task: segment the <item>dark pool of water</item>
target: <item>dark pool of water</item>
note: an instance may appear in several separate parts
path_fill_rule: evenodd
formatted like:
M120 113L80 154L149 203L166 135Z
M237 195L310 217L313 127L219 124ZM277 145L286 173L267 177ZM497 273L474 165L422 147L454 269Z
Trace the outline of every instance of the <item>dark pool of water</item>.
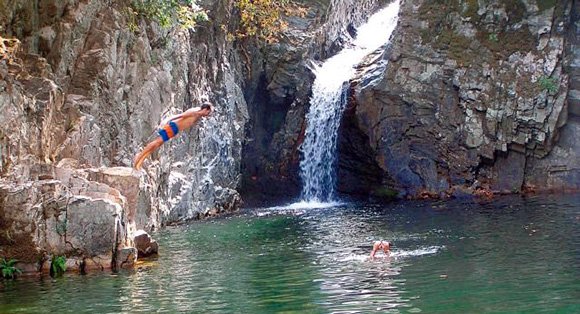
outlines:
M353 204L321 209L253 209L236 216L169 228L154 234L161 246L161 256L137 270L83 276L68 274L61 278L25 279L0 283L0 313L93 312L98 313L164 312L211 313L536 313L580 313L580 195L527 198L507 197L484 203L469 201L409 202L386 205ZM381 256L373 261L368 259L372 242L378 238L394 242L390 256Z

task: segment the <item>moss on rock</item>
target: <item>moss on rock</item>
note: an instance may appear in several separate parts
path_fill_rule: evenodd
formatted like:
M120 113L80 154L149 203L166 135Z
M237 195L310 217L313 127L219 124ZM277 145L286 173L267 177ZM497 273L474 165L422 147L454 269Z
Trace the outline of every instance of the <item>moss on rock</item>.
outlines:
M477 0L468 0L464 1L454 0L425 0L418 11L421 19L425 20L429 23L429 27L421 32L422 43L429 44L437 50L446 52L449 57L461 64L469 63L475 57L483 55L481 51L474 52L470 47L474 47L473 40L457 32L457 23L454 19L453 14L459 14L462 19L462 23L470 23L476 31L476 40L491 53L494 60L504 60L517 51L532 51L536 49L537 39L529 30L525 23L516 28L514 24L521 23L526 17L527 13L525 4L520 0L508 0L501 2L508 16L507 20L498 21L492 27L484 22L484 16L478 16L479 5ZM479 46L476 42L475 46Z
M399 192L391 188L383 186L384 187L379 187L372 191L371 194L374 197L383 200L394 200L398 197L399 193Z
M527 28L521 28L515 31L508 30L497 33L495 33L483 30L478 30L477 37L481 44L491 51L498 60L505 59L517 51L535 51L537 44L537 40L530 32Z

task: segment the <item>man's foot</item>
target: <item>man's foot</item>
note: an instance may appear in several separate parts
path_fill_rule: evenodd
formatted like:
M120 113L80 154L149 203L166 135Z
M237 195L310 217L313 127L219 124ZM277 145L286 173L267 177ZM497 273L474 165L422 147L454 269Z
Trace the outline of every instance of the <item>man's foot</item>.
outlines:
M143 161L142 154L138 154L135 158L133 164L134 165L134 169L139 170L140 170L142 162Z

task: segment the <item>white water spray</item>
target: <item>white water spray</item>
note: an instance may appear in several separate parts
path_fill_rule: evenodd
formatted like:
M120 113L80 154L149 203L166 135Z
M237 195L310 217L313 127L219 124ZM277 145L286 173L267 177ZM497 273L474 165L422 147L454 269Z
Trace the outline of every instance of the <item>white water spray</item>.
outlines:
M358 64L370 53L387 43L397 24L399 8L399 0L397 0L370 17L367 23L357 29L357 36L352 45L326 61L320 66L314 66L313 71L316 77L313 86L310 110L306 116L307 124L304 142L301 147L302 153L302 159L300 165L300 175L303 183L302 200L309 202L329 202L334 200L336 183L336 163L338 130L346 102L346 89L342 86L351 79L355 73L354 66Z

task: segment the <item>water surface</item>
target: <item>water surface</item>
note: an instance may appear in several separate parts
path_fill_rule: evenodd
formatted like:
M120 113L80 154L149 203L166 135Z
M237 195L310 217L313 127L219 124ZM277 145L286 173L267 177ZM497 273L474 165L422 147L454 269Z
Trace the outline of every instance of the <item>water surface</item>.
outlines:
M328 208L302 209L298 206L248 210L236 216L169 228L155 234L162 251L159 258L135 271L123 271L117 274L103 273L83 276L68 274L61 278L25 279L0 284L0 313L84 313L184 312L191 313L539 313L580 313L580 197L576 195L531 198L507 197L484 203L468 201L432 202L407 202L388 205L352 204ZM383 238L394 243L390 256L379 255L375 260L368 260L372 241Z

